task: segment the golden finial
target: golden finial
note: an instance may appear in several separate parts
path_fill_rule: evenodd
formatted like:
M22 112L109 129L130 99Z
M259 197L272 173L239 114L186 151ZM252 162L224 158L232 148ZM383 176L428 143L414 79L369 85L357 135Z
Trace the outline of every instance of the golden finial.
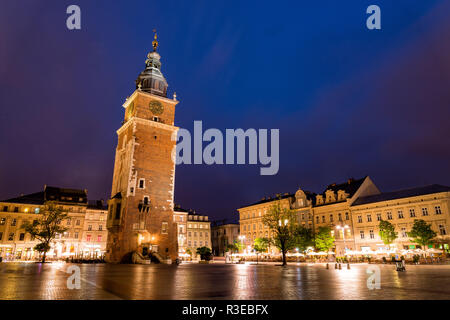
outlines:
M153 50L155 53L158 46L157 36L156 29L153 29L154 35L154 39L152 43L153 49Z

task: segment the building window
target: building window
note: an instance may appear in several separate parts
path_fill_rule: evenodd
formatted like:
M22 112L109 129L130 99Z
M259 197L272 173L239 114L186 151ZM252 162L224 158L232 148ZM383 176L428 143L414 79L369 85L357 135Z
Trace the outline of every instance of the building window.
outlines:
M76 239L78 239L79 235L79 233L77 232L75 232L74 237Z
M98 230L101 231L103 230L103 225L100 224L98 227Z
M19 207L15 207L14 210L14 212L17 212L15 213L19 212Z
M3 236L3 232L0 232L0 242L2 240Z
M88 242L92 241L91 240L91 235L87 235L86 240Z
M345 214L345 220L349 220L349 214L347 211Z
M372 222L372 218L370 214L368 214L367 217L367 222Z
M446 230L444 225L439 225L439 229L440 235L446 235Z
M364 239L365 235L364 236L364 231L360 231L360 238L363 239Z
M406 228L402 227L404 228L401 228L401 234L403 238L406 238L407 237L407 233Z
M139 187L140 189L144 189L145 187L145 179L140 179L139 182Z
M209 236L208 232L205 232L205 237L208 237ZM224 231L225 231L225 230L224 229ZM225 235L225 232L224 233Z
M190 240L188 241L188 245L190 248L192 244Z
M402 210L398 210L398 217L399 219L403 219L404 218L403 213L403 211Z
M17 222L17 219L14 218L11 223L11 226L16 226Z
M392 220L393 219L392 214L393 213L389 211L388 213L387 211L387 218L388 220Z
M325 223L325 216L322 216L322 223Z
M342 221L342 214L340 213L338 213L338 220L341 221Z
M4 206L3 209L4 212L8 212L8 206Z
M381 213L378 213L377 216L377 221L381 221L382 220L382 216Z
M203 241L200 241L199 244L201 246L203 246Z
M370 237L370 239L374 239L375 238L374 231L375 230L371 230L369 231Z
M415 209L409 209L410 217L416 217L415 213Z
M14 239L14 233L10 233L9 232L8 241L13 241Z
M88 225L88 231L92 231L92 225Z
M197 247L197 241L194 241L194 247Z
M435 214L438 215L442 214L442 212L440 206L435 206Z
M97 243L98 242L102 242L102 235L98 235Z
M35 208L34 212L36 213L34 214L39 214L40 212L40 208Z
M121 209L121 205L119 202L116 207L116 210L115 219L120 219Z
M163 234L167 234L168 232L168 223L166 222L162 222L161 233Z
M422 215L424 216L428 216L428 212L427 208L422 208Z
M316 216L316 223L319 224L319 216Z
M360 216L362 215L358 216L358 223L362 223L362 216Z
M205 241L205 246L209 246L209 242L207 241Z
M0 225L5 225L6 221L6 218L1 218L0 221Z
M148 205L149 203L149 197L145 196L143 201L144 203L144 205Z
M71 225L71 220L69 217L67 220L67 225Z
M333 216L334 215L330 214L330 222L333 222Z

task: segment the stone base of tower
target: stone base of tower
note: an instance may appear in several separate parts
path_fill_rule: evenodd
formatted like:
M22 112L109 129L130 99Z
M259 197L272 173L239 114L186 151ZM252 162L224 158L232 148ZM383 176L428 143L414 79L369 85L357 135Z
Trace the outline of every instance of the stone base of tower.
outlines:
M155 256L163 263L172 263L178 256L178 248L176 224L173 223L173 214L154 214L152 219L146 223L147 227L145 229L120 227L115 229L113 228L109 229L106 257L105 260L109 263L132 263L132 256L133 252L138 252L145 257L151 254ZM161 228L162 222L167 222L167 227Z

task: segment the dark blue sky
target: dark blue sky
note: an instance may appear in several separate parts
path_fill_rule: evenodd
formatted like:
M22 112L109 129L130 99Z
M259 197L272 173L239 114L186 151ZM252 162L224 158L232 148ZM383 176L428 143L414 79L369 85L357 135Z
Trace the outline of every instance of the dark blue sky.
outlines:
M216 218L236 216L235 208L279 192L293 192L300 187L320 193L328 184L368 175L385 191L434 183L450 185L450 20L450 1L435 0L341 1L98 1L21 1L3 0L0 5L0 199L41 190L44 184L88 189L90 198L107 198L110 192L117 130L123 118L122 102L134 91L134 81L141 70L151 45L153 27L158 30L162 70L169 83L169 93L176 91L180 101L176 113L176 125L191 129L194 120L202 120L204 128L280 128L280 170L276 176L259 176L259 166L230 166L182 165L177 167L175 202ZM382 31L370 31L365 27L366 9L369 4L379 4L382 15ZM69 31L66 27L66 7L77 3L82 9L82 31Z

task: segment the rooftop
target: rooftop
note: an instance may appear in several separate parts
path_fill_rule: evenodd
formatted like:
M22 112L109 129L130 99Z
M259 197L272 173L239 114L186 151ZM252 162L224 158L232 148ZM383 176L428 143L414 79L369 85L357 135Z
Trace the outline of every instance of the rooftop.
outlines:
M391 192L387 192L376 195L361 197L356 200L352 205L353 206L366 204L373 203L390 200L399 199L417 196L437 193L442 192L450 192L450 187L436 184L431 185L420 187L395 191Z

